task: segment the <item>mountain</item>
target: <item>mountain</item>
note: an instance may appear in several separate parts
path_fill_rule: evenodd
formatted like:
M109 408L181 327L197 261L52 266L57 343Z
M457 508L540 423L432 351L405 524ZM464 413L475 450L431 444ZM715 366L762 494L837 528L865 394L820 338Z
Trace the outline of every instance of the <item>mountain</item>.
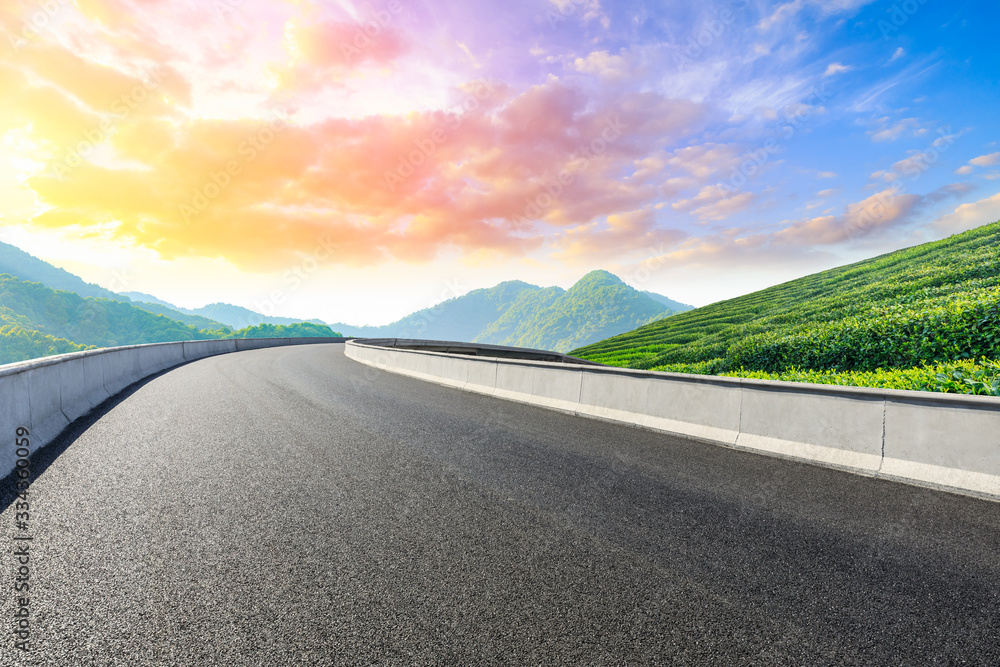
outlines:
M131 305L151 313L161 315L205 331L227 331L232 328L220 322L198 315L193 315L159 303L152 303L132 300Z
M138 301L134 305L154 314L160 314L177 321L203 329L209 330L225 328L225 325L211 319L183 312L176 307L151 295L138 292L116 293L86 282L77 276L37 258L9 244L0 243L0 274L7 274L25 282L35 282L40 283L51 289L71 292L82 297L102 298L122 302Z
M7 274L28 282L40 282L52 289L65 290L86 297L104 298L120 301L128 301L128 298L87 282L75 275L37 258L12 245L0 242L0 274Z
M685 312L694 309L694 306L681 303L664 296L648 291L642 291L641 293L662 304L676 313Z
M34 357L86 348L161 342L205 339L217 337L165 317L153 314L121 301L83 297L73 292L52 290L40 283L23 281L9 275L0 275L0 322L4 335L0 342L0 363L8 363Z
M291 318L266 316L250 309L225 303L214 303L195 309L182 308L149 294L138 292L126 292L121 294L135 301L139 307L166 315L202 328L217 328L221 325L237 330L262 324L283 325L306 323L325 325L323 321L317 319L307 320ZM159 306L155 309L149 306ZM169 309L173 314L163 309Z
M1000 386L1000 260L1000 225L999 221L957 235L805 277L753 293L692 310L574 350L571 354L603 363L634 368L886 387L961 390L971 393L990 393Z
M662 318L673 313L661 303L627 285L611 273L604 271L594 271L587 274L567 291L554 287L522 295L503 316L479 334L474 341L565 352L588 342L599 340Z
M51 289L40 283L23 281L6 274L0 276L0 364L8 363L91 348L162 342L231 338L340 336L327 326L310 323L294 323L287 325L266 324L233 332L214 321L212 330L206 331L162 315L152 313L138 306L158 308L155 304L135 304L101 298L82 297L72 292Z
M242 307L220 302L211 304L195 309L185 309L177 308L183 313L200 316L223 323L237 330L262 324L287 325L302 323L309 323L322 325L326 324L320 320L304 320L292 318L266 316L255 311Z
M628 330L657 319L672 315L675 311L654 298L630 287L607 271L592 271L567 291L557 287L544 288L519 281L506 281L492 288L474 290L465 295L414 313L394 323L378 327L359 327L338 323L331 325L349 336L416 338L473 342L529 347L563 352L577 346Z
M131 301L157 305L172 309L176 311L180 311L179 307L149 294L135 291L119 293L119 296L124 296L130 299Z
M254 338L312 337L341 337L340 333L333 330L327 325L310 322L298 322L286 325L276 325L267 323L243 329L235 333L230 337L247 339Z
M378 327L360 327L336 323L332 327L344 331L346 335L362 337L393 337L472 342L490 324L501 316L522 293L541 289L520 281L506 281L492 288L474 290L465 295L445 301L433 307L417 311L391 324Z

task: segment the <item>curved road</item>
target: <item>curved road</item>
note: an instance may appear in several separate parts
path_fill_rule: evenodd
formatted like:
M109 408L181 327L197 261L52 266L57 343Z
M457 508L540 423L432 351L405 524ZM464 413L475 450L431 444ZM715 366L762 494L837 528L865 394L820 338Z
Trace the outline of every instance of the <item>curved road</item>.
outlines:
M6 547L1 664L63 665L606 664L817 665L850 664L1000 664L1000 504L841 473L471 394L371 369L344 358L342 345L315 345L236 353L194 362L132 387L37 456L32 494L31 653L13 649L13 558ZM3 494L2 528L8 545L14 544L14 509L9 489Z

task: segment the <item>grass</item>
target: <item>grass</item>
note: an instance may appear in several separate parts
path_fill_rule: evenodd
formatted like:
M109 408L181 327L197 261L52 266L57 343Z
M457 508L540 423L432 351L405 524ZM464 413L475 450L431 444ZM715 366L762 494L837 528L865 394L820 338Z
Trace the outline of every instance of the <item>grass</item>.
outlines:
M951 237L805 277L757 292L680 314L576 350L570 354L606 364L632 368L851 385L997 395L997 361L1000 357L1000 225L999 221Z

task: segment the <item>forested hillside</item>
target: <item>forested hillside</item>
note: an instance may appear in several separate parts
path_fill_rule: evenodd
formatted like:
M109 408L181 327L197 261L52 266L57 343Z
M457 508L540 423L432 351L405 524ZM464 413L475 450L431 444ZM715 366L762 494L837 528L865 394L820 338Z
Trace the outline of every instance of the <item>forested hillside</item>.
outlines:
M226 327L204 330L123 302L106 299L85 298L71 292L50 289L40 283L26 282L9 275L0 275L0 364L4 364L91 348L163 342L228 338L338 336L329 327L308 323L298 323L286 326L267 324L234 332ZM219 323L205 320L214 326Z
M565 352L588 341L598 340L621 331L626 331L675 313L657 300L628 286L610 272L593 270L568 290L550 288L521 294L504 314L475 338L475 342L481 342Z
M607 271L592 271L568 290L557 287L540 287L520 281L506 281L494 287L475 290L427 309L420 310L392 324L376 327L357 327L340 323L331 325L351 336L415 338L485 343L535 348L564 352L576 346L622 332L691 307L660 296L639 292ZM671 309L664 302L676 303L679 309Z
M0 242L0 274L7 274L27 282L40 282L52 289L71 291L82 296L128 301L127 297L86 282L77 276L37 258L12 245Z

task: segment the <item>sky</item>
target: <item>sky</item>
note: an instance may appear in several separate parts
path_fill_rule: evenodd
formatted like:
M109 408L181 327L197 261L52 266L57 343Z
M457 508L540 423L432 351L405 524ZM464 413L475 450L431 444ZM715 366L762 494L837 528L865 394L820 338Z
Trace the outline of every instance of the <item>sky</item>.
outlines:
M568 287L590 270L606 268L634 287L700 306L835 266L946 236L1000 219L1000 61L994 35L1000 8L993 0L835 0L658 2L631 0L374 0L4 0L0 11L0 239L112 290L145 292L187 308L223 300L268 314L361 324L385 324L417 309L508 279Z

